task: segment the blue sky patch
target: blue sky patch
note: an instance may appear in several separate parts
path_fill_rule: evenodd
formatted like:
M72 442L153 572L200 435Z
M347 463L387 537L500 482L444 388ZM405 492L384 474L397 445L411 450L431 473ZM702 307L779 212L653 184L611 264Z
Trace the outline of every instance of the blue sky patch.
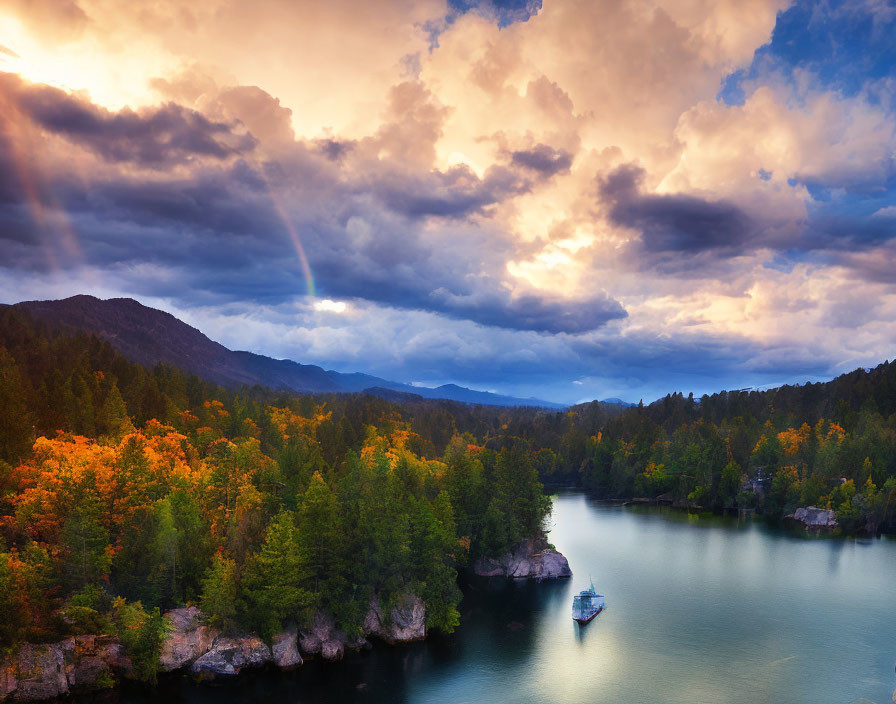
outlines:
M833 1L828 3L800 0L787 10L779 14L771 41L757 50L750 65L731 73L723 81L717 98L729 105L743 105L749 86L744 85L772 71L792 81L796 80L798 72L809 71L818 83L847 97L854 96L875 81L892 77L896 71L896 6L889 2L885 3Z

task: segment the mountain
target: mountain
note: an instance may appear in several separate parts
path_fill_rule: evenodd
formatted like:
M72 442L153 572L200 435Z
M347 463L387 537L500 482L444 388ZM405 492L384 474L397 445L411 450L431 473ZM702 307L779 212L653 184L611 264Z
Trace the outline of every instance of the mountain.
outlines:
M637 405L632 403L625 401L617 397L602 399L600 403L617 405L625 407L631 407Z
M491 392L478 391L452 384L446 384L433 389L409 385L403 386L400 390L432 399L448 399L473 404L509 406L537 406L560 409L565 408L565 406L533 398L524 399L496 394ZM398 389L395 385L388 388Z
M134 362L150 367L163 362L223 386L261 385L272 388L317 393L354 393L376 388L417 395L434 399L449 399L474 404L505 406L535 406L560 409L566 406L532 398L524 399L478 391L450 384L433 389L395 382L362 373L342 373L288 360L276 359L246 351L233 351L214 341L169 313L148 307L130 298L99 299L88 295L79 295L61 300L20 302L12 306L53 327L69 332L86 331L104 338Z
M29 301L13 305L54 327L75 331L81 330L97 334L108 341L132 361L151 367L160 362L164 362L213 382L229 387L258 384L275 388L285 388L315 392L337 392L342 390L320 367L300 364L287 360L278 360L246 352L235 352L214 341L169 313L147 307L132 299L122 298L103 300L88 295L79 295L58 301Z

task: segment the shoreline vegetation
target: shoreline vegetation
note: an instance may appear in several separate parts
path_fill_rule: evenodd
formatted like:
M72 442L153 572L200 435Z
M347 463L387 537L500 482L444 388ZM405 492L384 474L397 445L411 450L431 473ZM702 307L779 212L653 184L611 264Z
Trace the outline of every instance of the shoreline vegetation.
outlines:
M638 498L718 511L731 508L753 511L777 522L809 505L829 513L844 532L876 533L896 526L896 367L887 363L828 382L761 392L725 392L699 399L673 394L652 404L628 408L596 402L561 411L474 406L451 401L411 400L399 403L365 394L307 395L258 387L227 389L162 364L150 369L134 364L97 336L60 332L7 308L0 312L0 615L0 656L26 659L0 673L3 696L21 700L20 675L45 665L70 687L88 677L76 663L93 663L97 683L110 687L120 672L152 684L170 625L164 614L193 605L202 611L205 626L220 633L223 667L256 658L293 627L298 632L323 618L351 644L378 633L369 618L372 610L384 630L403 620L401 604L413 601L411 628L450 632L459 625L457 571L463 569L515 576L558 576L569 567L544 541L551 503L542 483L568 483L611 501ZM234 640L254 633L263 647Z

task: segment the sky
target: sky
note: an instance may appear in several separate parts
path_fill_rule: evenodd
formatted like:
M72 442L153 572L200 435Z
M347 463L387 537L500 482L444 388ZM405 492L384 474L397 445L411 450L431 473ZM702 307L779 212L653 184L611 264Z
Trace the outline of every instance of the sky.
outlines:
M130 3L117 0L0 0L0 302L73 296L128 296L172 313L231 348L426 385L447 383L568 403L606 397L648 401L671 392L704 392L819 380L889 359L896 329L896 1L817 2L777 0L393 0L387 1L203 0Z

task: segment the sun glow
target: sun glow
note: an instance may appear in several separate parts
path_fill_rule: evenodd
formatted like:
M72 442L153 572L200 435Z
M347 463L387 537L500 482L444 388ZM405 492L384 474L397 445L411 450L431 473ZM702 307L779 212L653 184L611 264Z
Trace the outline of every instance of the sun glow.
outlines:
M346 303L341 301L336 301L329 299L316 300L314 304L314 309L319 312L345 313L347 307Z
M157 99L149 85L150 79L174 69L174 62L160 53L153 53L150 60L150 48L133 47L127 52L121 52L112 62L104 50L92 42L78 41L57 43L37 40L19 20L0 14L0 44L12 52L0 54L0 70L12 72L33 83L41 83L72 92L85 91L92 101L109 109L117 110L126 106L138 107L152 103Z

